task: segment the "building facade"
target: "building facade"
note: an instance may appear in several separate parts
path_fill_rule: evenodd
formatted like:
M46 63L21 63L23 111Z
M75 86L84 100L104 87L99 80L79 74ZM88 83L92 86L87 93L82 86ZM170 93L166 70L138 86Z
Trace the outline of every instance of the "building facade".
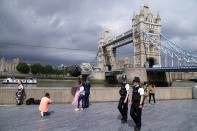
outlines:
M127 57L123 58L122 58L116 61L116 67L117 69L128 68L133 68L133 60Z
M17 69L16 68L20 61L19 62L19 58L15 58L11 60L8 60L3 57L0 59L0 72L7 72L11 73L14 72L12 73L17 72Z

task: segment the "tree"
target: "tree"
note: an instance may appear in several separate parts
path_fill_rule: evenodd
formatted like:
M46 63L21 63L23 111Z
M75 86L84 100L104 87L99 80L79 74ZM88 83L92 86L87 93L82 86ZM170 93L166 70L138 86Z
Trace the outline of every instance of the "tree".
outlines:
M31 68L31 73L34 74L41 74L43 72L43 68L41 64L33 64L29 67Z
M30 70L29 66L25 63L22 63L22 62L18 64L16 68L18 72L19 71L20 73L27 74L31 71Z
M52 74L53 72L53 67L50 65L46 65L41 67L43 68L43 69L41 73L44 74Z
M63 70L55 69L53 70L53 74L60 75L64 74L63 73Z

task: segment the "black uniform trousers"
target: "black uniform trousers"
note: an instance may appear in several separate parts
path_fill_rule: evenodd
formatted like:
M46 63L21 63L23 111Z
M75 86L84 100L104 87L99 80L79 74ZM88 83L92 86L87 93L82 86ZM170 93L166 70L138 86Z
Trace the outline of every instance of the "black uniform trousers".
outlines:
M139 103L132 103L130 111L130 114L132 118L135 123L137 128L140 129L141 129L141 120L142 108L139 108Z
M122 116L122 119L123 121L127 121L128 108L128 98L127 101L126 103L124 103L125 97L121 97L119 101L118 108Z

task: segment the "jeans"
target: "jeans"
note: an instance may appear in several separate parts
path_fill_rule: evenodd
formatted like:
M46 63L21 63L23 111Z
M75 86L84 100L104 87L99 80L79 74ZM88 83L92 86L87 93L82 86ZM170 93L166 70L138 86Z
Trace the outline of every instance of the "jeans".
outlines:
M151 100L151 96L153 96L154 103L156 103L155 98L155 94L153 93L149 93L149 104Z
M78 101L78 105L77 108L79 108L80 104L81 99L82 101L82 108L84 108L84 95L79 95Z
M86 93L84 97L84 107L87 108L89 107L89 95L91 94L87 93Z

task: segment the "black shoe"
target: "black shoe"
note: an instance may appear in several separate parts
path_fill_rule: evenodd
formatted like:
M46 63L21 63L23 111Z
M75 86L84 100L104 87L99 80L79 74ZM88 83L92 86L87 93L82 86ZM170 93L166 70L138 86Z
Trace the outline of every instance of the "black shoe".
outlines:
M121 123L125 124L126 122L127 124L127 120L121 120Z
M140 130L137 126L136 128L135 126L134 131L140 131Z

